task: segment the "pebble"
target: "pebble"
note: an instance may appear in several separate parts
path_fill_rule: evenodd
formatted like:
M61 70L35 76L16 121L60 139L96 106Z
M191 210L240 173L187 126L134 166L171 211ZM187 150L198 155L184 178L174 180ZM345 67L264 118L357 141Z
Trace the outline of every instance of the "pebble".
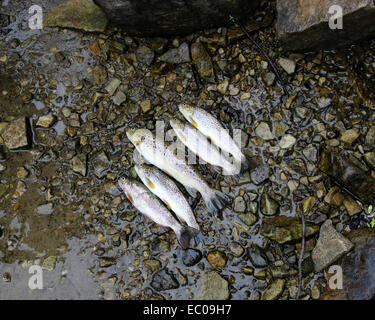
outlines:
M37 207L36 210L37 213L43 215L50 215L53 211L53 204L51 203L46 203L48 204L44 204Z
M279 213L279 203L268 195L267 193L266 193L262 195L261 200L261 204L260 206L262 214L266 215L267 216L273 216Z
M72 158L72 168L74 172L78 173L83 176L86 176L87 172L87 155L85 154L80 154Z
M249 258L253 266L257 268L263 268L267 266L268 264L268 260L266 255L262 249L257 245L252 243L248 249L248 252Z
M101 151L102 152L97 153L93 156L91 160L91 164L93 168L94 174L100 179L104 177L107 173L110 167L110 162L105 152ZM83 171L84 171L83 168L82 169L78 169ZM85 173L81 175L86 175Z
M210 265L215 269L220 268L224 268L227 262L227 258L225 254L223 252L219 251L212 251L214 252L210 252L207 256L207 259Z
M190 56L190 52L189 45L186 43L182 43L178 48L174 48L169 50L161 56L159 58L160 61L163 61L172 64L177 64L186 63L191 61Z
M270 72L263 74L263 80L268 87L272 86L274 84L276 77L274 73Z
M161 267L161 262L159 260L153 259L147 259L143 261L143 265L148 269L152 271L156 271L160 269Z
M270 173L270 169L268 165L261 165L252 170L250 176L251 176L251 180L255 185L259 185L269 179Z
M44 260L42 264L42 268L51 272L53 272L54 271L57 259L57 257L55 256L49 256Z
M234 211L238 213L242 213L246 211L246 203L243 197L239 196L234 199Z
M336 261L347 252L353 248L353 244L347 239L342 235L336 231L332 224L332 220L326 220L321 227L319 236L316 247L312 250L312 257L314 264L316 272L320 272L321 271L332 264Z
M243 254L244 250L244 248L237 242L232 242L231 244L230 242L229 248L232 253L236 256L239 257Z
M309 160L314 163L318 160L317 159L318 152L314 145L310 144L305 148L303 149L303 153L305 157Z
M191 267L197 264L202 258L202 253L198 250L189 248L183 252L182 259L184 265L188 267Z
M324 199L325 202L331 205L337 206L341 206L344 200L344 196L340 193L340 188L336 186L334 187L332 187L327 194Z
M1 130L1 136L7 148L12 149L17 149L27 147L29 143L27 134L26 123L27 120L24 116L20 118L15 120L7 124L3 130Z
M292 74L295 72L296 66L296 62L293 60L288 58L284 58L282 57L278 59L279 66L280 65L288 74Z
M153 50L152 50L148 47L144 45L142 45L138 47L135 54L136 54L137 60L138 61L141 63L146 65L149 66L152 64L155 55Z
M280 147L283 149L288 149L292 147L296 142L296 138L293 136L289 134L288 134L284 136L283 136L280 142Z
M260 122L257 126L255 130L256 135L264 140L270 140L274 139L274 137L270 129L269 125L265 122Z
M359 137L359 134L357 130L355 129L350 129L352 130L347 130L342 133L340 139L341 141L350 145Z
M151 287L156 290L159 291L164 291L173 289L177 289L179 286L179 284L176 279L174 275L165 269L163 269L154 274L154 275L151 282Z
M285 287L285 282L287 282L283 279L275 279L271 284L266 290L263 295L263 300L275 300L279 298L283 292L283 291Z
M247 214L239 214L238 216L239 218L245 225L250 226L254 225L257 222L258 218L254 214L250 213L245 213Z
M206 271L198 282L198 287L197 300L228 300L230 295L229 290L229 284L227 280L226 280L217 273L213 271Z
M37 120L36 126L44 128L49 128L55 123L56 119L56 118L53 114L50 114L46 115L39 117L38 122Z
M282 216L270 218L263 218L263 223L260 230L260 234L281 244L298 241L300 241L302 237L302 224L299 218ZM320 228L319 226L311 223L306 223L306 233L305 231L306 238L318 232Z

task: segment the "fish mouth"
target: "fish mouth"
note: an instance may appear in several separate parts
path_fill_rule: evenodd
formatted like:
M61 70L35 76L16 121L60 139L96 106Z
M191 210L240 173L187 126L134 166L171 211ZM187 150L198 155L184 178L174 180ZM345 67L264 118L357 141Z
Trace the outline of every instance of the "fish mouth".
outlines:
M183 123L178 119L176 118L172 118L170 121L170 125L173 127L181 127Z
M129 140L132 140L132 138L136 132L138 130L135 128L130 128L126 130L126 134Z
M192 106L185 104L180 104L179 107L179 111L185 116L191 116L193 115L193 111Z

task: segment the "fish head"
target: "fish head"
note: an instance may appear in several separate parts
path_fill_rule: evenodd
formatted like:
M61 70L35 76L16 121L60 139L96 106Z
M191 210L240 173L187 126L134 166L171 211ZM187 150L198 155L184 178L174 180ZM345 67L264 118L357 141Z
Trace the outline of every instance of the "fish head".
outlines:
M170 124L175 131L177 129L182 130L184 127L184 123L178 119L177 118L173 118L170 120Z
M146 129L133 129L131 128L126 130L126 134L129 140L136 146L137 146L147 138L152 138L152 132Z
M194 127L198 127L198 125L195 119L194 120L195 116L196 109L194 106L186 104L181 104L180 103L179 108L180 111L183 115Z
M139 164L138 163L135 167L135 170L137 174L141 179L146 176L149 175L152 169L151 167L143 163Z
M179 111L183 114L185 118L190 119L188 118L193 117L195 111L195 107L191 105L185 104L180 104L179 107Z
M132 183L130 179L125 178L121 178L118 182L119 185L122 190L127 194L129 194L132 188Z

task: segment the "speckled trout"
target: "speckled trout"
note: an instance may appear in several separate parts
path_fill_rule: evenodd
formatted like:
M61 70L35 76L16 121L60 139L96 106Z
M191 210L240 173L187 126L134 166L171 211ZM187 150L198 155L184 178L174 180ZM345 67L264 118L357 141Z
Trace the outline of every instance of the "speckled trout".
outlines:
M124 192L131 203L144 215L162 227L173 229L182 248L186 249L189 245L190 240L193 235L191 228L182 226L156 196L149 191L143 184L133 179L121 178L118 183L121 188Z
M178 106L180 111L186 119L188 121L203 134L207 137L219 147L224 151L232 154L236 162L241 164L241 172L250 169L250 164L247 158L242 152L240 148L230 136L227 130L224 129L218 120L206 111L200 108L185 104L182 104Z
M223 168L225 175L234 175L240 173L240 167L233 164L228 161L220 151L218 147L212 142L208 141L207 137L198 130L188 123L179 120L175 118L170 120L170 123L173 129L180 141L194 153L199 156L202 160L215 166Z
M213 213L215 212L220 213L223 208L229 203L229 197L221 192L211 188L193 168L185 162L185 158L183 157L176 156L173 151L165 146L164 141L154 136L153 133L146 129L128 129L126 132L128 138L134 145L138 151L147 161L160 169L181 183L187 188L198 190L202 196L207 206L208 212Z
M172 179L155 167L143 164L135 165L135 169L139 177L147 188L166 204L166 206L174 212L179 220L186 223L189 226L199 232L200 228L196 221L194 214L189 204L182 193Z

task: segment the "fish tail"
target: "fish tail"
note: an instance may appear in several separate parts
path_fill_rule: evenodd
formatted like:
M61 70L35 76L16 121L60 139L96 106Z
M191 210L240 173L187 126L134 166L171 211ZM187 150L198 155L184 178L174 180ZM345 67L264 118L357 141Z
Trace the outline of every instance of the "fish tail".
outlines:
M197 230L193 228L182 226L176 233L176 234L178 241L183 249L187 249L189 246L191 238L196 234L197 234Z
M230 198L225 194L217 190L212 190L208 197L205 198L205 202L209 213L214 214L212 213L217 213L219 218L221 219L223 218L222 214L222 210L229 204L230 200Z

